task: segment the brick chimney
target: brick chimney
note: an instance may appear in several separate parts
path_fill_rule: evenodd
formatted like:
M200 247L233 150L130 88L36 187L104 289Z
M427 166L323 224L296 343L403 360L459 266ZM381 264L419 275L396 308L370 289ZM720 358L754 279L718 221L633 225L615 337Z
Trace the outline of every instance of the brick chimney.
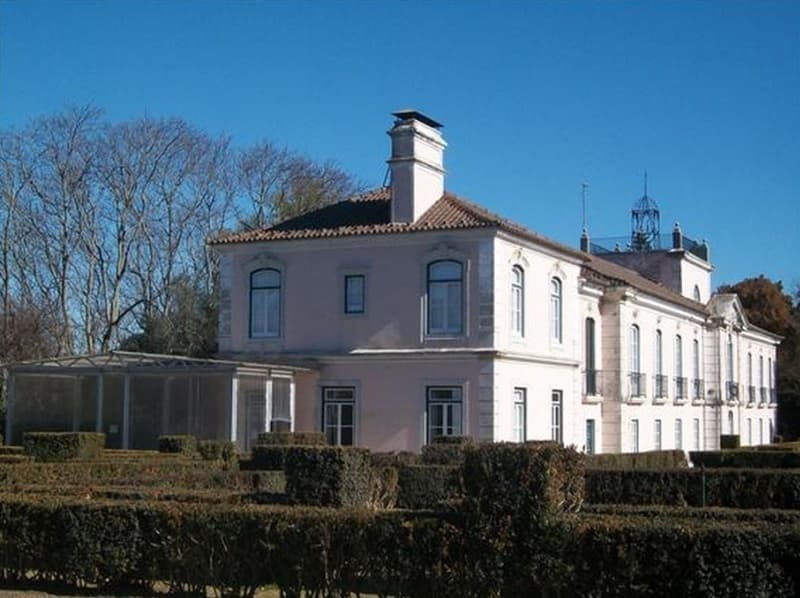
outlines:
M440 132L442 125L430 118L414 110L404 110L392 113L396 118L392 128L388 133L391 139L391 156L388 162L391 172L391 222L406 223L417 221L444 193L444 181L443 155L446 144Z

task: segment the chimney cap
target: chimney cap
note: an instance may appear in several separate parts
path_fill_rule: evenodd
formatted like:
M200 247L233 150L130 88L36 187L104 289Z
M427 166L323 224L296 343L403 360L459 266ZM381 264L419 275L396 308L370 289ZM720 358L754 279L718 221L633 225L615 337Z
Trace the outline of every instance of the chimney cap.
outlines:
M427 125L436 129L443 128L442 124L414 109L402 109L404 110L399 110L392 113L398 120L417 120Z

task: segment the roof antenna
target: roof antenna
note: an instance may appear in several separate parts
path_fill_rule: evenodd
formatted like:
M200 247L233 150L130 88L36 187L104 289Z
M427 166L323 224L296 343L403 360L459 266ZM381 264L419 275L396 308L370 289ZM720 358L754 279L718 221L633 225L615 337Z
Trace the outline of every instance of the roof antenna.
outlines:
M588 187L588 183L584 182L581 185L582 214L582 228L584 232L587 231L587 223L586 200L586 191Z

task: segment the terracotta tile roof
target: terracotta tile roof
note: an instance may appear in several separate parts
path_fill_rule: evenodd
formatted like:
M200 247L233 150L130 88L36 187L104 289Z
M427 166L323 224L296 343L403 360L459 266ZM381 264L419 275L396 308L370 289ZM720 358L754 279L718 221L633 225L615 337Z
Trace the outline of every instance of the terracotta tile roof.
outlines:
M390 206L391 196L390 187L381 187L349 199L308 213L267 228L223 235L209 241L213 245L266 241L322 238L482 228L492 228L502 230L577 257L582 255L571 247L558 243L505 219L475 204L448 192L439 199L414 223L392 223Z
M676 304L701 314L708 315L709 311L705 304L690 299L659 283L653 281L639 274L635 271L599 257L589 254L583 254L585 259L583 267L583 277L595 281L604 286L630 286L656 297Z

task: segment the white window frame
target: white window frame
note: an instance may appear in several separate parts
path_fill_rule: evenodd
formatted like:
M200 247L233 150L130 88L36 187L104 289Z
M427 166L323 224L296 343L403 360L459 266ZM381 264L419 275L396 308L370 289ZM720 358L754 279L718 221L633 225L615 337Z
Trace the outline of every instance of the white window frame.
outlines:
M563 391L561 390L555 389L551 391L551 440L563 444Z
M249 321L248 325L250 338L277 338L281 336L282 312L283 276L282 271L276 268L269 267L251 271L249 277ZM264 295L264 331L254 331L254 315L256 307L254 299L256 295ZM259 273L274 273L277 277L277 284L265 284L254 287L254 279ZM270 317L270 310L269 297L274 294L277 298L273 305L276 312L273 318ZM270 320L274 320L276 328L270 329Z
M728 433L732 435L735 433L735 419L733 411L729 410L727 413Z
M585 428L586 443L585 448L586 453L591 455L596 453L596 421L593 417L588 419L586 419Z
M655 419L654 424L654 450L662 450L662 419Z
M675 448L683 450L683 433L682 418L676 418L675 421L674 433L675 439Z
M347 315L362 315L366 313L366 274L346 274L344 277L344 313ZM351 302L350 285L355 283L360 280L360 304Z
M515 387L514 390L513 416L513 434L515 442L524 442L527 438L527 392L525 388Z
M561 279L554 275L550 280L550 304L551 340L558 344L563 343L563 285Z
M435 438L441 436L463 436L464 422L464 394L462 386L437 386L426 386L426 442L430 443ZM434 433L432 411L441 409L442 419L442 425L436 427L441 429L441 433Z
M322 390L322 430L329 444L336 445L342 445L343 430L350 427L352 443L343 446L353 446L357 444L356 390L354 386L324 386ZM342 424L342 413L347 408L351 409L351 425ZM337 418L332 422L328 421L329 407L333 407ZM329 437L329 431L333 432L333 437Z
M634 418L630 420L631 446L631 452L636 453L640 452L639 435L639 418Z
M525 272L521 266L515 264L511 271L511 327L512 335L521 338L525 337Z
M700 418L693 418L693 450L700 451L701 443L701 433Z
M464 334L465 314L464 287L465 268L463 262L455 259L438 259L428 263L426 267L426 335L430 337L449 337L460 336ZM432 316L432 304L434 300L432 296L432 289L443 289L442 322L434 322ZM455 264L459 269L459 274L457 278L434 277L432 270L438 265ZM449 322L450 315L451 301L457 302L458 322Z

